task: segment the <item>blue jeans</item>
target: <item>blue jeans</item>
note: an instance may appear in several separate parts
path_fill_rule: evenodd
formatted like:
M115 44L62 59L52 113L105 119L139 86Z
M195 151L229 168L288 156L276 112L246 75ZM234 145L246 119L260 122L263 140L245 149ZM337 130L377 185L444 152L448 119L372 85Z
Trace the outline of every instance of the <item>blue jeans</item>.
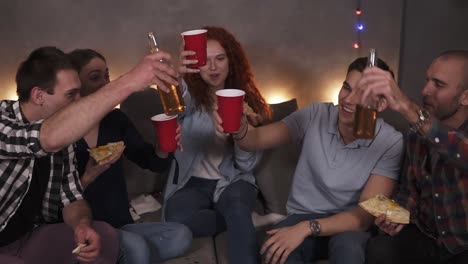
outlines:
M174 223L150 222L146 223L127 224L120 229L121 239L122 255L119 262L121 264L141 264L159 262L182 255L190 248L192 240L192 235L189 229L182 224Z
M166 203L166 220L169 221L182 223L188 226L195 237L208 236L213 236L227 229L228 243L228 255L229 263L258 263L258 250L256 242L256 231L252 221L251 215L256 201L256 188L250 183L240 180L229 185L221 194L217 203L213 203L213 194L218 180L211 180L194 177L191 177L187 184L180 190L175 193Z
M286 263L290 264L309 263L316 261L320 259L328 258L331 264L361 264L365 263L365 252L367 241L371 237L371 232L352 232L350 231L326 237L307 237L299 247L292 251L287 260ZM324 215L310 214L295 214L289 216L281 222L274 226L272 229L283 227L292 226L302 221L313 219L317 219L325 217Z

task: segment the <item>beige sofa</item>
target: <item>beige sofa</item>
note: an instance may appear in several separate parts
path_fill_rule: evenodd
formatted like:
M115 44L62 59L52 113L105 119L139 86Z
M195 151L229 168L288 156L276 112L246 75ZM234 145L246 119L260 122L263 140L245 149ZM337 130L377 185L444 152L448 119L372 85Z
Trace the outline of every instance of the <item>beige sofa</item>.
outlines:
M299 153L299 148L293 144L272 150L267 150L256 170L257 183L260 189L257 210L260 215L268 213L285 214L285 204L287 199L292 177ZM150 142L156 142L155 134L149 118L154 115L163 112L157 92L151 88L142 92L133 95L121 104L121 110L126 113L146 140ZM197 263L208 264L227 264L226 232L213 237L205 237L195 239L189 252L184 256L164 262L168 264ZM151 172L140 169L129 161L125 161L125 171L129 195L133 197L143 193L162 193L165 183L164 176L156 175ZM274 112L274 120L279 120L297 109L296 99L280 104L272 105ZM144 214L139 221L158 221L160 217L160 212ZM263 239L264 230L258 230L259 245Z

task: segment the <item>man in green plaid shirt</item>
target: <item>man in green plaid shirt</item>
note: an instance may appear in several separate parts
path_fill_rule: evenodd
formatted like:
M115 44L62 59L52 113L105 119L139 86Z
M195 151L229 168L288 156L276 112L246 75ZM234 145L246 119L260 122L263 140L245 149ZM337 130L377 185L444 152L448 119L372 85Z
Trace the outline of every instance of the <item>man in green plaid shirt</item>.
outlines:
M423 105L419 106L407 97L388 74L376 68L366 70L359 87L364 90L363 100L368 96L375 98L383 98L380 110L388 107L402 115L411 125L412 129L407 138L406 158L399 187L395 195L395 200L401 205L409 210L411 215L410 224L404 225L387 222L383 214L374 221L385 234L369 239L367 253L367 263L468 263L468 92L468 51L445 51L433 61L427 72L427 81L422 91Z

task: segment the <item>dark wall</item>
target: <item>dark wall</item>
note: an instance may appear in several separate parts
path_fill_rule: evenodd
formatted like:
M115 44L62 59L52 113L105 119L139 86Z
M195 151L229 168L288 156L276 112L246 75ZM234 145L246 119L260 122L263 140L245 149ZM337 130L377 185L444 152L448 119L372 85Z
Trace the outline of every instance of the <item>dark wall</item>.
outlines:
M377 48L379 53L394 69L398 69L399 56L402 0L383 0L363 1L363 20L366 26L362 36L363 48L358 51L351 47L356 38L355 29L356 17L354 13L357 1L329 0L271 0L267 1L253 0L169 0L60 0L15 0L0 2L0 85L0 98L10 97L14 92L14 76L17 66L31 50L44 45L55 45L67 51L87 47L99 50L108 58L112 78L116 78L138 62L146 52L146 31L154 31L162 48L176 56L181 39L180 32L206 25L218 25L226 27L235 34L246 49L262 92L268 99L276 95L283 95L284 99L297 98L300 107L315 101L329 101L335 99L344 77L347 65L357 56L365 56L371 46Z
M403 19L400 70L400 76L399 80L400 86L409 96L419 102L421 98L420 92L425 83L426 71L434 57L443 51L451 49L463 49L468 50L468 1L464 0L406 0L404 4L404 15ZM394 118L397 121L396 126L405 127L405 123L402 119Z

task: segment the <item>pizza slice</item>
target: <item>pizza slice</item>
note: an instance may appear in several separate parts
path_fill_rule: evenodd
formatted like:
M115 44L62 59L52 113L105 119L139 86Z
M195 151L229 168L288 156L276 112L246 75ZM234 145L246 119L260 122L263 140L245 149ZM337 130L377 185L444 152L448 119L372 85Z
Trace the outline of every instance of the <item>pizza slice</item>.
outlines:
M125 146L123 141L118 141L120 142L115 142L109 143L105 145L96 147L91 149L88 149L90 156L99 164L103 163L105 160L113 154L122 150Z
M410 219L410 215L409 211L402 207L398 205L395 201L390 199L383 195L378 194L374 197L367 200L359 203L359 206L368 212L376 217L382 215L386 215L386 218L391 222L402 224L408 224Z

